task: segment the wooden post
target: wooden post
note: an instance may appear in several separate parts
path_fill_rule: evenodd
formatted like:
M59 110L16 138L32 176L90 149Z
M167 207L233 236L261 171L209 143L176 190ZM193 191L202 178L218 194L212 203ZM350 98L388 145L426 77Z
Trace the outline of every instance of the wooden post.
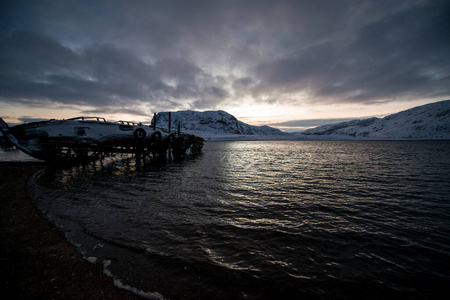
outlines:
M171 133L171 112L169 112L169 117L168 115L169 121L168 120L169 125L167 126L169 126L168 131L169 129L169 133Z
M156 130L156 113L154 113L153 122L153 129Z

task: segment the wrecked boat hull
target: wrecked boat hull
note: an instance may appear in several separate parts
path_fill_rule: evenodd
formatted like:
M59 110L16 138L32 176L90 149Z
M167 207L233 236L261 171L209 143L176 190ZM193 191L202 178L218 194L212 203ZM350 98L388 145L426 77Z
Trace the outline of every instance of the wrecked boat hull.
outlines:
M170 133L162 129L129 122L108 122L102 118L90 118L80 117L66 120L52 120L23 124L10 127L0 118L0 129L5 137L19 149L32 157L50 162L70 161L75 162L90 161L102 158L109 155L119 153L133 153L140 157L165 155L167 150L172 148L175 155L184 155L188 149L194 152L200 151L203 146L203 138L180 133Z

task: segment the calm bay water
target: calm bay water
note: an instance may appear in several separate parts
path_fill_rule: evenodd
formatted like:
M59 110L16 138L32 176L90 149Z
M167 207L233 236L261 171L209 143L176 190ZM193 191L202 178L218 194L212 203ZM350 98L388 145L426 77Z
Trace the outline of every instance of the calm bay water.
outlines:
M33 182L31 187L39 207L66 232L68 238L85 256L107 264L107 268L122 284L146 292L149 297L162 296L173 299L199 298L206 299L271 299L275 297L331 299L340 298L380 298L388 295L403 298L433 297L450 283L450 142L318 141L272 141L268 142L207 142L201 155L180 162L170 161L164 165L136 165L133 159L68 169L49 169Z

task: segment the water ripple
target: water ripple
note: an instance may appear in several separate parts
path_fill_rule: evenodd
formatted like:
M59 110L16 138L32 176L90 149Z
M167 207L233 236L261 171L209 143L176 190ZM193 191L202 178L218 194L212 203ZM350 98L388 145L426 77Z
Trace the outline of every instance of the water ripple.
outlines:
M378 288L413 293L419 288L425 294L427 283L446 281L450 279L450 202L450 144L446 142L219 142L207 144L202 155L193 159L139 171L132 161L123 162L117 161L102 167L50 170L35 186L39 205L55 219L73 220L93 236L136 252L143 251L142 266L151 265L161 276L206 288L199 278L212 277L207 281L209 286L243 286L239 278L270 293L275 285L295 294L310 291L311 286L333 281L351 287L362 282ZM142 276L129 284L146 288L144 271L121 264L119 259L112 266L120 277L131 278ZM325 298L333 294L335 287L332 283L321 295ZM190 271L189 279L185 276L187 265ZM73 239L82 238L73 231Z

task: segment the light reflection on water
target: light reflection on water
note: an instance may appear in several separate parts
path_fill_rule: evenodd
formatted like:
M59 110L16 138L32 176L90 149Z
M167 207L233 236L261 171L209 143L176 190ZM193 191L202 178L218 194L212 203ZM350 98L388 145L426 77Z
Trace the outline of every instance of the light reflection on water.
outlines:
M209 142L200 156L180 162L157 167L136 166L132 161L116 162L103 166L53 171L44 176L36 189L41 207L57 220L73 220L92 236L133 251L143 249L148 257L131 269L117 261L110 268L143 290L155 283L145 276L148 266L181 285L199 286L202 291L225 289L234 296L235 289L244 289L249 296L261 289L267 295L280 293L280 287L286 295L310 293L309 289L327 282L325 298L339 285L344 291L354 284L366 284L387 290L410 292L422 284L424 290L430 282L449 280L450 226L449 194L450 190L450 142L288 142ZM182 270L187 265L196 270L188 276ZM197 279L205 276L213 278L206 283ZM93 256L102 256L98 250L88 252ZM74 239L82 239L80 234L72 233ZM374 293L369 287L364 293Z

